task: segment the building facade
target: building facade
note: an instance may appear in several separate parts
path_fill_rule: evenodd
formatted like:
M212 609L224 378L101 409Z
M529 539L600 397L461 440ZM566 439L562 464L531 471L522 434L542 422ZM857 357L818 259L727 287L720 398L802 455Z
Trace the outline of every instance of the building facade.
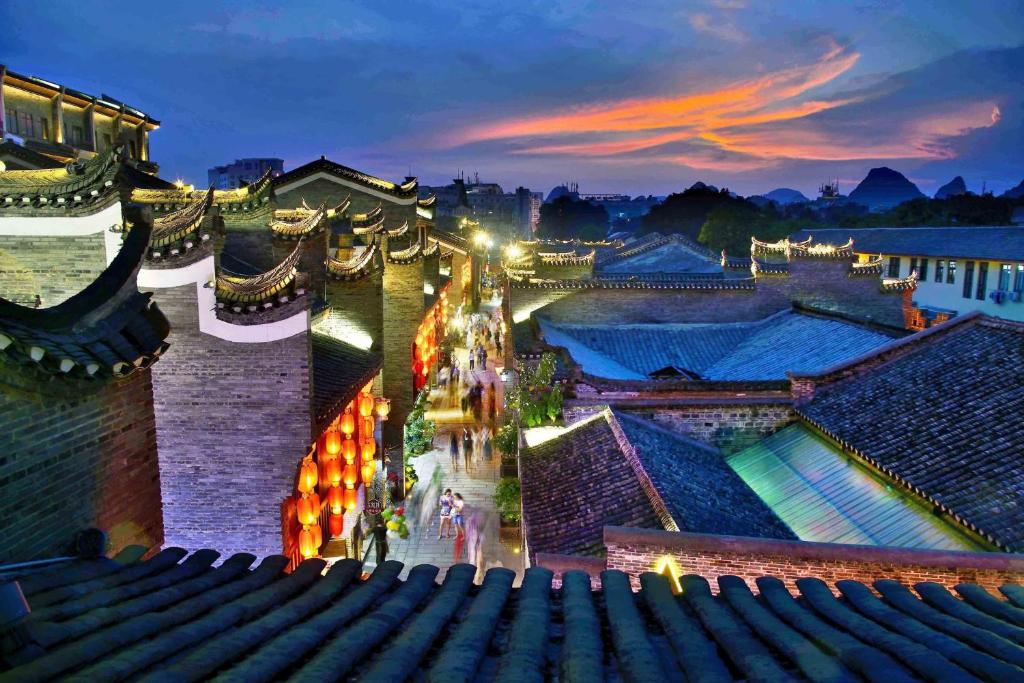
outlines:
M916 274L917 282L913 300L918 329L973 310L1015 321L1024 321L1024 228L1014 226L996 227L888 228L850 230L835 229L804 231L793 239L811 238L826 241L853 236L856 253L861 264L877 263L882 278L897 279Z
M0 138L15 138L31 150L63 163L80 158L88 158L122 145L126 154L142 170L155 174L157 167L150 162L149 134L160 126L159 122L143 112L107 95L95 96L38 78L17 73L0 64L0 108L4 111L0 123Z
M282 159L274 158L246 158L242 159L236 159L233 163L215 167L208 170L208 186L217 189L236 189L250 184L258 180L268 173L272 178L281 175L284 171Z
M536 231L540 216L540 206L543 200L543 193L533 192L524 187L517 187L516 192L505 192L498 183L481 183L477 176L470 182L460 176L447 186L420 186L420 198L436 197L436 209L439 226L451 231L457 230L457 220L463 218L471 219L480 223L482 228L492 234L501 241L519 238L529 239Z

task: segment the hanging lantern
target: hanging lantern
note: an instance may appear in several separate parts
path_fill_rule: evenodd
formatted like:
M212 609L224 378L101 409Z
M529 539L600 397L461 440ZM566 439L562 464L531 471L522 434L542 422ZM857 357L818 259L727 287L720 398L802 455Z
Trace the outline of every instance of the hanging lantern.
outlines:
M351 487L358 483L358 469L355 464L350 464L345 467L342 480L346 487Z
M362 419L362 424L361 435L367 438L372 438L375 430L375 425L373 417L366 417Z
M317 465L311 459L307 457L302 462L300 469L298 484L297 488L302 493L311 493L315 488L318 481Z
M370 486L375 474L376 469L374 460L366 460L361 468L362 483L366 486Z
M342 445L342 456L347 464L353 463L357 453L356 442L350 438L344 441Z
M372 415L373 409L373 399L372 395L363 393L359 395L358 402L359 412L362 417L368 417Z
M361 443L361 458L364 462L368 460L372 460L374 458L376 451L376 444L374 439L367 439Z
M413 364L413 368L414 374L418 375L423 374L423 370L424 366L423 362L418 358Z
M344 497L345 509L350 512L355 512L357 505L357 491L353 488L346 488L344 491Z
M376 412L378 417L382 420L386 420L390 412L390 400L382 397L377 399L376 404Z
M309 529L312 539L314 554L317 554L323 542L322 530L319 524L314 524Z
M331 428L324 436L325 444L325 449L328 455L335 456L340 452L342 437L341 433Z
M298 520L304 527L315 523L319 514L319 497L314 493L312 496L300 498L297 503L297 514Z
M344 505L344 501L342 489L339 486L335 485L328 490L328 504L331 514L334 515L342 514Z
M339 421L339 426L342 433L346 436L351 436L355 429L355 416L350 412L346 412L341 417Z
M329 531L332 538L340 537L343 533L344 529L344 517L340 514L331 514L329 517Z
M302 556L307 559L313 557L316 552L313 540L313 536L309 529L303 529L299 535L299 551Z
M413 351L413 356L414 360L418 362L421 358L421 347L417 345L418 346L414 346Z
M340 458L335 458L327 462L327 480L331 486L336 487L340 484L342 477L342 466Z

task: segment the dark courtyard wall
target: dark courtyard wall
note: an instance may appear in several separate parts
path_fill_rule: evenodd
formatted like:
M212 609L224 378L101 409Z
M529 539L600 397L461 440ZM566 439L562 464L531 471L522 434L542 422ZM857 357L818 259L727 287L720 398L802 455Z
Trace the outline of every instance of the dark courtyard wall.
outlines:
M0 296L19 302L33 302L37 294L41 297L43 308L58 305L91 284L107 266L103 233L73 236L26 236L0 235Z
M367 336L372 339L372 348L379 351L383 346L383 271L379 270L367 276L356 280L327 279L327 300L332 307L326 319L319 323L332 336L359 347L365 346L364 340Z
M414 402L412 375L412 352L417 330L424 316L423 265L421 261L402 265L386 262L383 279L383 388L384 396L392 400L391 415L385 425L386 431L385 435L388 445L397 444L400 437L400 430ZM401 461L392 463L401 476Z
M99 388L51 381L46 394L37 393L38 386L0 367L0 494L0 562L23 561L66 554L77 530L97 526L108 533L111 551L115 553L131 543L156 548L163 542L156 432L152 399L152 380L149 370L140 371L120 381L110 381Z
M311 443L310 339L306 333L268 343L233 343L199 332L195 283L155 291L157 301L171 323L170 348L155 366L153 379L166 542L190 549L215 548L225 555L247 551L262 555L282 552L280 502L293 491L297 466Z

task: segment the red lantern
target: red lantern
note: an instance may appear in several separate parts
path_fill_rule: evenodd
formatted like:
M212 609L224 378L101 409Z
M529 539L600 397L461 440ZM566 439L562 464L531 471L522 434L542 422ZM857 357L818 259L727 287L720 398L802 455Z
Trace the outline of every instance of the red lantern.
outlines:
M316 464L311 459L307 458L302 461L300 469L298 484L297 488L302 493L308 493L314 490L318 481L318 473Z
M317 554L323 542L322 534L322 530L319 524L314 524L308 529L312 537L312 541L314 550L314 554Z
M347 464L351 464L355 458L357 453L356 442L350 438L344 441L342 447L342 455Z
M335 458L327 462L326 473L326 477L331 486L337 487L340 483L342 478L342 468L341 461L339 458Z
M340 431L346 436L351 436L355 429L355 416L350 412L346 412L340 417L339 423Z
M345 509L350 512L356 511L357 503L357 491L353 488L346 488L344 491L344 495Z
M328 492L328 505L331 513L334 515L342 514L344 506L343 490L336 485L330 488Z
M329 531L332 538L340 537L344 530L344 517L340 514L332 514L329 518Z
M325 449L328 455L335 456L339 454L341 447L342 436L340 432L332 429L325 434Z
M372 417L367 417L362 419L362 426L361 435L366 438L372 438L374 431L375 426L374 421Z
M295 507L295 511L296 515L299 519L299 523L304 526L308 526L316 520L316 514L313 510L313 502L306 498L300 498Z
M375 460L366 460L361 468L362 481L364 485L369 486L373 479L375 474Z
M358 483L358 470L355 464L350 464L345 467L342 480L346 487L351 487Z
M413 365L413 370L415 375L419 375L423 373L424 365L421 360L417 359Z
M374 458L376 450L376 442L372 439L367 439L362 442L361 447L361 458L364 462L368 460L372 460Z
M373 396L364 393L359 395L358 402L359 413L363 417L370 417L373 412Z
M299 535L299 551L302 556L307 559L312 557L317 552L313 542L313 536L309 529L303 529Z

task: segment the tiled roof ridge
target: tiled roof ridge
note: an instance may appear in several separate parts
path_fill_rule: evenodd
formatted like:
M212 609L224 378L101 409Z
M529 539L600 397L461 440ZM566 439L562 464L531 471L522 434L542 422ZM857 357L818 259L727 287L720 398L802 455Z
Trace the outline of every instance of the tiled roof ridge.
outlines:
M326 202L322 202L316 209L312 209L310 213L296 220L283 220L276 217L269 223L270 229L278 235L287 239L295 239L318 232L322 227L327 213ZM309 210L304 201L303 211Z
M222 211L231 213L246 212L270 201L272 193L270 170L268 169L260 178L248 185L238 188L226 190L213 190L212 204L221 207ZM167 207L193 201L199 192L190 186L179 188L167 189L133 188L130 195L130 201Z
M537 255L545 265L563 266L568 265L593 265L596 252L596 249L592 249L588 254L580 255L576 254L575 251L563 253L544 253L538 252Z
M51 206L73 208L83 204L92 204L114 192L118 173L123 164L121 148L115 147L88 160L75 161L58 168L0 172L0 208L39 207Z
M401 250L391 251L389 248L386 255L388 262L395 264L402 265L410 264L419 260L423 255L422 245L419 240L415 240L409 247Z
M908 336L906 328L881 322L869 317L859 316L846 311L829 309L793 300L791 304L791 311L797 314L830 319L849 323L872 329L877 329L884 332L897 333L902 337Z
M298 262L304 241L300 239L291 253L271 269L253 276L245 276L232 273L221 268L216 277L216 291L218 300L224 302L259 304L263 303L286 288L296 279Z
M469 247L468 241L464 237L435 227L430 233L428 239L442 244L451 251L458 251L463 254L467 254Z
M379 250L379 244L375 234L371 241L359 255L343 261L330 256L326 260L327 271L330 276L340 279L357 279L366 275L374 270L374 258Z
M418 185L418 181L414 178L401 183L392 182L332 161L321 155L321 157L284 173L274 178L273 182L275 186L280 186L319 172L326 172L361 184L371 189L401 198L415 197Z
M788 236L774 242L766 242L759 240L755 237L751 237L751 255L784 255L787 261L791 261L795 257L821 258L841 260L853 257L853 249L854 241L852 237L848 238L847 242L839 245L835 245L824 243L812 244L813 236L801 241L793 241Z
M402 225L396 228L391 229L387 229L385 232L389 238L395 238L403 236L408 232L409 228L409 224L407 219Z
M150 243L152 253L154 248L166 246L183 239L198 229L211 206L214 191L211 186L208 191L181 209L166 214L154 219L154 228Z
M787 371L787 376L792 380L817 380L823 383L832 383L833 376L851 371L866 363L879 360L884 364L900 353L951 333L963 330L971 324L975 324L988 317L979 311L973 311L944 321L939 324L908 336L888 342L868 352L814 372ZM844 373L843 377L834 378L834 381L840 381L850 375ZM1015 325L1014 329L1024 330L1024 325ZM881 364L874 364L867 371L876 369Z
M632 444L623 430L611 408L606 406L599 414L606 420L623 454L638 480L641 488L647 497L656 516L667 531L680 531L678 524L673 518L668 508L642 463L636 449Z

